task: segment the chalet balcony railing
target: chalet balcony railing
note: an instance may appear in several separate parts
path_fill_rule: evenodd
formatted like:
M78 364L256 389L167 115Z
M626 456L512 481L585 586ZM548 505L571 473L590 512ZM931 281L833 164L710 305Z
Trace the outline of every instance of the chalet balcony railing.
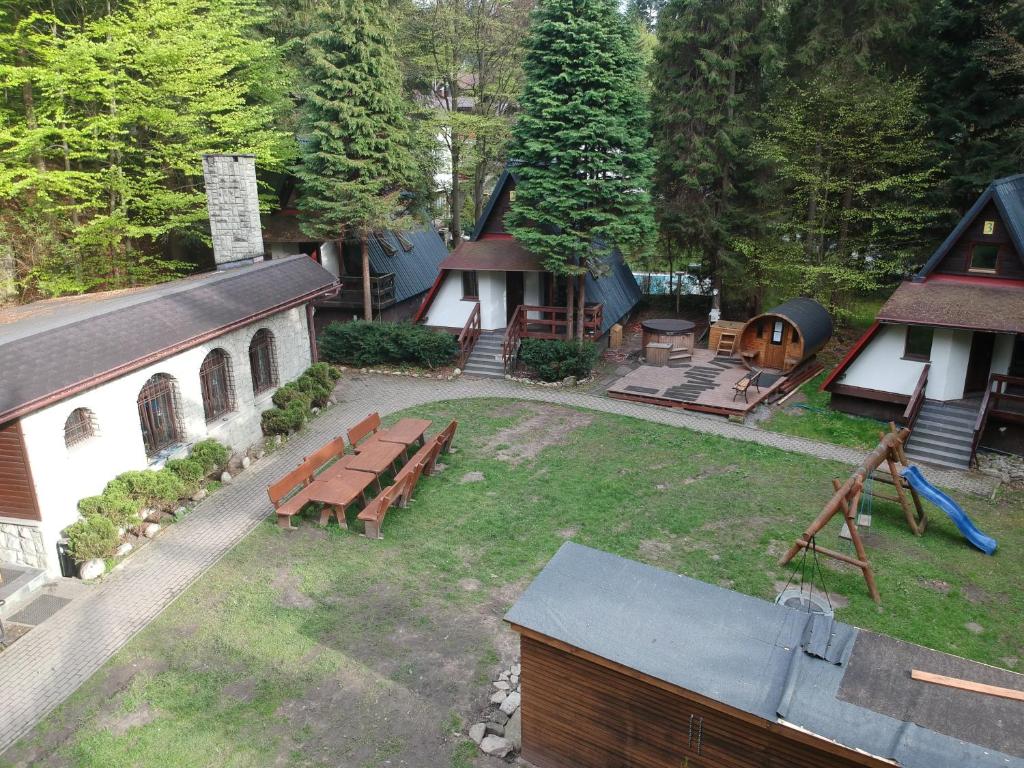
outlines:
M926 363L923 368L916 386L903 414L903 426L909 429L913 429L924 402L930 368L930 363Z
M990 417L993 416L1010 421L1024 423L1024 377L1017 377L1000 374L991 374L975 426L971 452L972 461L976 459L976 453Z
M476 302L458 338L459 352L456 365L460 369L465 367L466 362L469 358L481 333L481 307L480 302Z
M362 276L341 276L342 286L336 297L323 301L321 305L343 310L362 310L364 301ZM370 276L370 292L372 310L376 313L395 304L395 276L392 272L384 275Z
M509 321L503 343L503 359L506 372L511 372L515 367L516 357L521 339L526 338L555 339L563 339L567 338L568 324L566 307L519 305ZM586 307L584 311L584 336L593 339L600 335L603 319L603 304L593 304Z

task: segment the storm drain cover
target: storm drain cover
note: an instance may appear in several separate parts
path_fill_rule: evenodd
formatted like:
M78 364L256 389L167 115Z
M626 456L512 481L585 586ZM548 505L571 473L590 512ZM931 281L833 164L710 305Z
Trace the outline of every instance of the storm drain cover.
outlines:
M10 622L34 626L42 623L71 601L67 598L50 595L41 595L24 608L10 617Z

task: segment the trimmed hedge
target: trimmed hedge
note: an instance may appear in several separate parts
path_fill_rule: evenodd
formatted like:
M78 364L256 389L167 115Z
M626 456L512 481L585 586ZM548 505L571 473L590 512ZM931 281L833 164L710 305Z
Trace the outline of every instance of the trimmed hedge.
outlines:
M100 515L92 515L71 525L67 530L68 548L70 553L77 563L94 558L106 558L112 556L117 547L119 539L117 526L109 519Z
M213 438L197 442L192 448L189 454L189 459L197 461L203 466L205 476L216 470L222 470L227 464L230 454L228 448Z
M194 494L200 488L207 473L204 463L195 458L168 460L165 464L165 469L177 476L189 494Z
M361 321L332 323L324 330L320 343L321 357L330 362L360 366L409 363L432 368L452 362L458 353L458 344L456 338L448 333L409 323L392 323Z
M555 382L571 376L581 379L590 375L598 356L597 346L592 342L584 342L527 338L522 341L518 356L521 363L527 368L533 371L545 382Z
M299 378L280 387L273 393L272 398L275 407L263 412L261 419L261 425L264 433L268 435L285 434L301 429L309 418L311 407L322 408L327 405L340 374L334 367L327 363L322 362L311 365Z

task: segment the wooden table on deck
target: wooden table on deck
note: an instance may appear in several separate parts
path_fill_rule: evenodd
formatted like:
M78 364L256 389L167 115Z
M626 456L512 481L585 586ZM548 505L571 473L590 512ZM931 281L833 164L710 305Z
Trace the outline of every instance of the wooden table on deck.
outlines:
M345 510L352 502L361 497L365 506L367 502L365 495L366 488L378 480L374 472L355 470L347 467L334 472L328 471L313 481L307 488L309 499L326 504L321 512L320 525L326 525L329 521L332 509L341 528L347 527Z
M378 491L382 490L379 475L387 471L397 459L405 454L407 446L401 443L388 442L381 440L374 440L363 443L359 448L359 452L351 456L347 464L347 469L373 473L376 477Z
M433 421L425 419L403 418L391 427L379 431L375 436L376 440L392 443L400 443L408 447L417 442L421 447L425 443L424 436L426 431L431 425Z

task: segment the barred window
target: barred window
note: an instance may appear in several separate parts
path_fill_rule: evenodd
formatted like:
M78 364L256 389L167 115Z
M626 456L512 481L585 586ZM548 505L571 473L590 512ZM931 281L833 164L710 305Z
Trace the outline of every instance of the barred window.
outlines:
M234 389L229 355L222 349L214 349L205 358L200 369L200 379L205 418L209 422L224 414L234 410Z
M254 394L260 394L274 387L277 382L277 372L275 343L273 335L268 329L260 329L252 338L249 348L249 357Z
M183 433L176 383L171 375L160 373L151 377L142 388L138 397L138 408L141 428L147 455L152 456L165 448L181 441Z
M80 443L95 435L96 431L95 419L92 411L86 408L77 408L71 412L66 421L64 428L65 443L67 448Z

